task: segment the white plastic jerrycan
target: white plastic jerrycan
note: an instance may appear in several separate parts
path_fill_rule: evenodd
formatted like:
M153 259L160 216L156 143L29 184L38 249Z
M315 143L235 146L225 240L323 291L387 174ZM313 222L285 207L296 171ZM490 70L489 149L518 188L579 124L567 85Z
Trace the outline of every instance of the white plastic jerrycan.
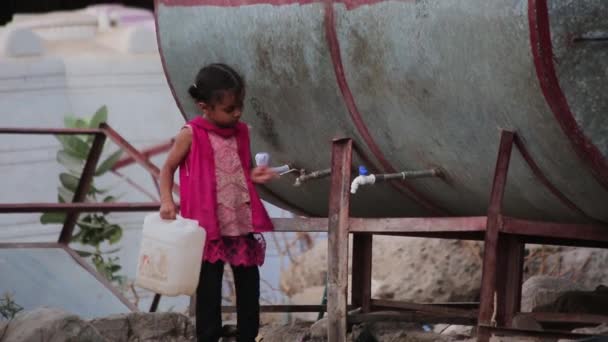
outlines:
M139 254L135 283L138 286L166 296L186 295L190 296L195 293L198 283L206 234L204 229L199 226L197 221L183 218L178 215L176 220L162 220L158 212L146 216L144 220L142 239Z

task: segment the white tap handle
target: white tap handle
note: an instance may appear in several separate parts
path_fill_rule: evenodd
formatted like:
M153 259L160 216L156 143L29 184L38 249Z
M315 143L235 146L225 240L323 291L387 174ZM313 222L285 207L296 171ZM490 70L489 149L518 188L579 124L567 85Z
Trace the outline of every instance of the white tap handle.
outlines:
M255 161L257 166L268 166L270 162L270 157L269 153L265 152L260 152L255 155Z

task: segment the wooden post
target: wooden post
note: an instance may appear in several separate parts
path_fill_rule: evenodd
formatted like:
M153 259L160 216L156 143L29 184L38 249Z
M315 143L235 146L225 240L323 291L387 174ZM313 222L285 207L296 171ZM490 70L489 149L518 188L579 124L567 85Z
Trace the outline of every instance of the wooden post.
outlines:
M352 271L352 304L354 308L360 307L362 313L367 313L371 311L371 285L372 263L372 234L366 234L359 233L353 234Z
M96 169L106 138L104 134L97 133L95 136L84 167L77 187L74 193L72 201L74 203L84 202L89 191ZM70 241L77 221L80 214L80 212L71 212L67 214L61 233L58 240L59 243L67 245Z
M502 238L505 242L500 246L504 246L504 253L500 255L503 260L500 264L499 270L505 270L500 272L506 276L504 289L499 292L503 294L498 297L504 299L504 305L499 305L500 310L497 320L507 327L512 327L512 321L515 315L520 311L521 303L521 296L523 275L524 255L524 249L525 245L518 237L511 235L507 235Z
M347 293L348 271L348 241L349 209L351 173L352 139L338 139L333 141L332 150L332 170L329 203L328 228L328 285L327 298L328 328L328 342L345 342L347 327Z
M498 298L499 294L497 290L498 283L504 286L504 280L499 282L497 276L504 276L504 272L497 272L497 265L500 260L498 255L499 251L499 244L500 232L502 225L502 204L511 154L514 138L514 132L502 131L494 177L492 187L490 201L487 218L487 224L485 236L484 254L478 323L480 326L478 330L478 341L483 342L489 341L491 332L482 325L488 326L492 325L498 311L503 311L495 307L504 298Z

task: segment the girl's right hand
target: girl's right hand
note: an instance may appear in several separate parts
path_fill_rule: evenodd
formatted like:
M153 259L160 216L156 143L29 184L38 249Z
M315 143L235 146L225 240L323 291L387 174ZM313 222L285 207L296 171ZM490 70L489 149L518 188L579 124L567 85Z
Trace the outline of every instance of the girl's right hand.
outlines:
M176 213L177 211L175 203L165 202L161 204L160 211L160 216L162 219L169 220L175 220L176 218Z

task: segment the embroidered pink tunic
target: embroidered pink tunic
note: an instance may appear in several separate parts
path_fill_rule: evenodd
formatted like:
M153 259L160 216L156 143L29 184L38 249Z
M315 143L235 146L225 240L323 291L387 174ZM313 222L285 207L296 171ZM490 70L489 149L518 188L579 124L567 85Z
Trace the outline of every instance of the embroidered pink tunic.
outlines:
M221 238L207 241L203 259L213 263L220 260L233 265L247 266L262 265L264 261L265 251L265 242L261 234L253 234L252 216L249 193L242 165L238 155L237 142L234 136L226 138L212 132L208 132L209 139L214 155L217 196L217 215Z

